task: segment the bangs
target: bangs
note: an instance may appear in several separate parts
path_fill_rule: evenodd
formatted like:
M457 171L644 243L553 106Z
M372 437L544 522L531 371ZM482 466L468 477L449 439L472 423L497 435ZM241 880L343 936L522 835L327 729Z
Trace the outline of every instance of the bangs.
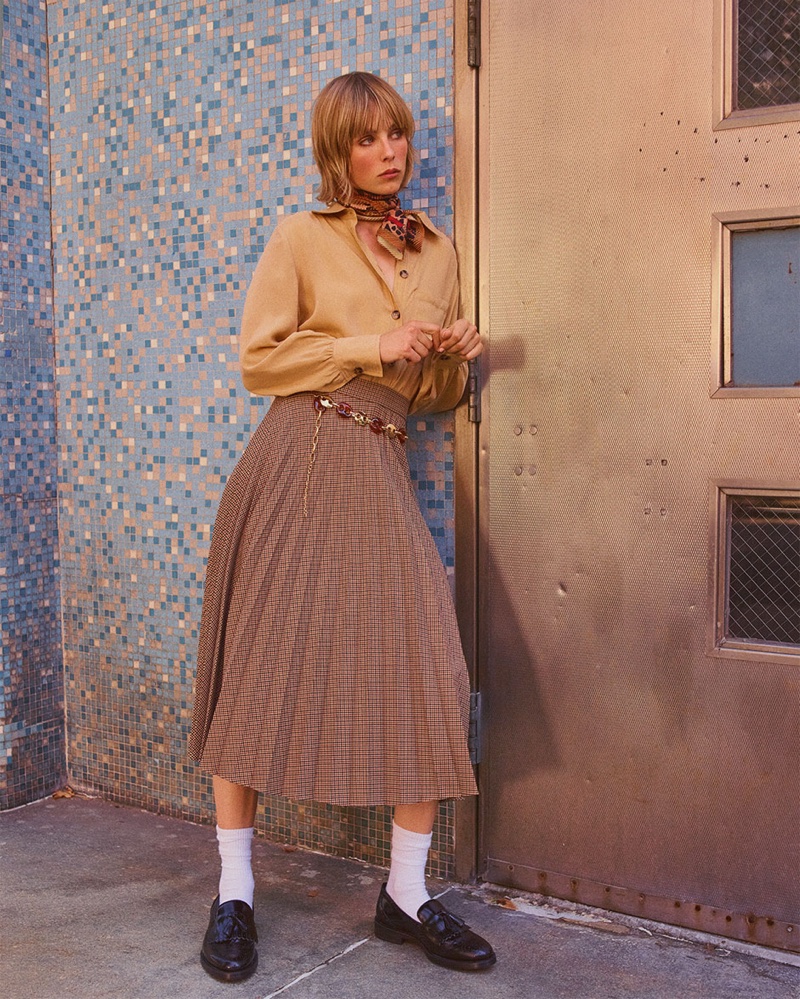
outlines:
M343 122L346 142L350 144L366 133L394 127L399 128L410 140L413 136L414 124L412 116L406 104L393 91L388 94L384 91L365 86L360 93L354 87L353 101Z

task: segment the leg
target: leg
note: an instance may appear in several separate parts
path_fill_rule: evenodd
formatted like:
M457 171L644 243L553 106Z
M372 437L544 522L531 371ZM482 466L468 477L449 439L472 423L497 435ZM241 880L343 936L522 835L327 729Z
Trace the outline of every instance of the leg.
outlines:
M394 806L394 823L404 829L420 834L428 834L432 833L434 822L437 814L439 801L428 801Z
M416 920L418 909L430 899L425 886L425 868L432 835L433 826L438 809L438 801L427 801L395 806L392 839L390 871L386 890L394 902L411 918Z
M219 888L220 904L237 899L246 902L252 909L253 903L254 882L251 864L251 850L255 812L259 794L251 788L236 784L214 775L213 782L214 797L217 814L217 835L222 866Z
M251 863L251 848L258 793L250 788L235 784L215 775L213 785L217 819L217 836L222 867L219 885L219 894L213 905L201 952L201 963L208 974L220 981L232 982L244 980L256 970L258 959L256 948L257 936L253 912L254 881Z
M235 784L215 775L213 781L213 790L218 826L223 829L241 829L253 827L258 798L258 792L250 788Z

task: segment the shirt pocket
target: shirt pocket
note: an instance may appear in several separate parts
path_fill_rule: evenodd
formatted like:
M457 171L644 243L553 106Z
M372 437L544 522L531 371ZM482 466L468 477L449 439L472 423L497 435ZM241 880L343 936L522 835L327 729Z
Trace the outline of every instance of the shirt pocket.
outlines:
M403 314L408 321L413 320L430 323L441 326L446 320L449 305L449 301L445 298L438 298L420 291L415 291L410 296L403 310Z

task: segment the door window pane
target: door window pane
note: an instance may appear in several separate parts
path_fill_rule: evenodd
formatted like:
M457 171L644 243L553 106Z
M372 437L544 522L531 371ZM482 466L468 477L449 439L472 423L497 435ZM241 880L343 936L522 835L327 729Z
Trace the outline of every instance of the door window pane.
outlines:
M800 645L800 496L785 497L730 494L727 498L727 588L725 636L727 640Z
M728 384L736 386L800 386L800 225L788 228L734 230L731 234L731 379Z
M786 105L800 102L800 0L737 0L737 107L742 110Z

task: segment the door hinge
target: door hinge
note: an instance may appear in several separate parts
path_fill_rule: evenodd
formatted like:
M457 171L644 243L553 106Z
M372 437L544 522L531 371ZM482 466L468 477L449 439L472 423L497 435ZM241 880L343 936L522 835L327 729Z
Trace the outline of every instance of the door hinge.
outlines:
M478 359L474 359L469 362L468 395L468 421L476 424L481 422L481 389L480 368Z
M473 691L470 695L470 704L468 746L471 763L475 766L481 762L481 694Z
M481 0L467 0L467 18L468 65L472 68L479 68L481 64Z

